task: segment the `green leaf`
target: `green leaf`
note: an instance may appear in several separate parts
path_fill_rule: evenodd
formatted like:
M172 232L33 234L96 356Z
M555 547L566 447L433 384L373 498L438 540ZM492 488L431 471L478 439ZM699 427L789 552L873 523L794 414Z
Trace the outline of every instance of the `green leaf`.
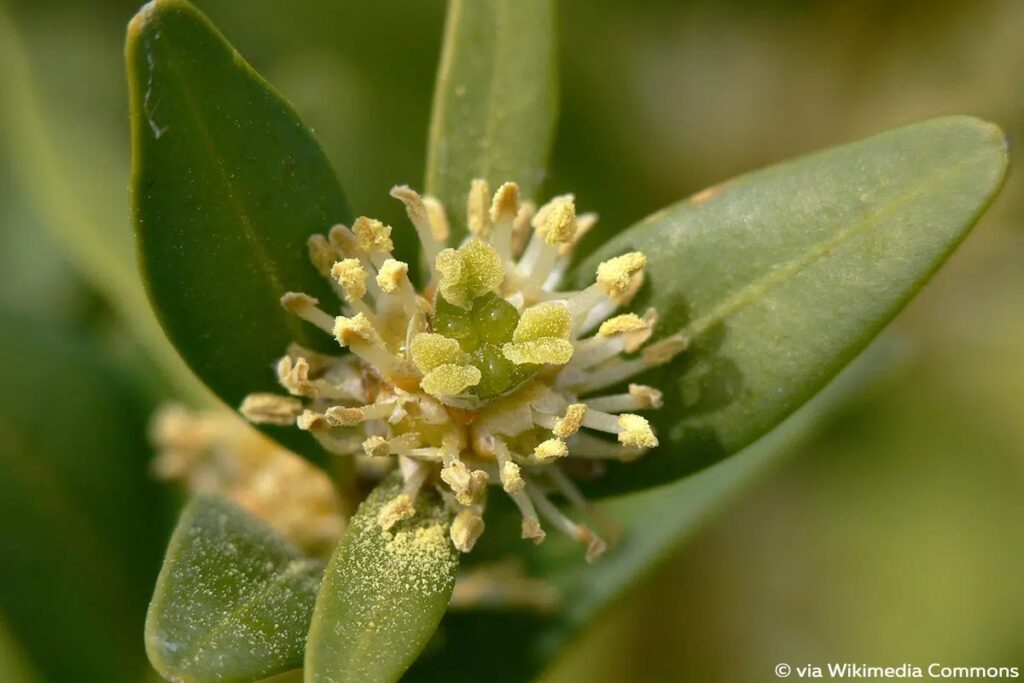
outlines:
M41 325L20 317L0 314L0 387L0 537L3 549L0 564L0 614L45 680L95 682L137 679L147 667L139 638L146 601L159 564L167 502L148 473L149 450L144 433L149 406L95 347L68 329Z
M531 576L550 580L561 592L565 609L555 614L490 611L449 612L440 629L447 648L418 662L408 675L409 682L443 680L453 683L486 680L493 683L512 683L534 679L565 651L572 638L657 571L670 556L694 536L710 518L810 440L832 412L887 367L889 359L885 349L872 347L840 374L829 386L768 434L728 460L671 485L600 503L601 514L621 525L621 542L591 566L581 561L579 546L553 533L543 544L527 550ZM473 653L472 657L451 657L453 650Z
M5 683L37 683L42 680L29 661L25 652L0 618L0 671L4 676Z
M124 211L127 196L123 180L128 169L120 145L123 132L119 119L104 138L100 121L111 119L104 107L101 112L83 106L67 107L69 94L60 87L63 74L41 73L30 64L29 50L6 9L0 5L0 82L4 82L7 94L0 102L0 143L16 173L12 173L20 198L33 218L49 233L55 247L62 249L80 271L112 305L175 389L198 402L207 401L208 393L189 371L167 340L149 306L135 264L130 226ZM106 76L105 65L100 50L90 52L82 60L97 68L96 79ZM76 104L107 102L92 81ZM45 28L63 38L62 27L50 24ZM74 38L83 38L82 27L77 25ZM50 254L46 258L51 263L60 262ZM60 68L66 72L67 63L60 63Z
M222 683L258 680L301 667L306 633L323 567L321 563L303 557L298 550L263 523L223 498L201 497L192 501L182 514L168 548L146 620L145 641L150 660L159 673L171 680L187 682L216 681Z
M524 197L533 199L544 177L557 111L557 87L555 29L555 8L553 0L450 0L442 54L436 85L428 146L426 190L443 201L450 214L455 239L465 234L466 201L471 179L484 178L494 189L505 181L517 181Z
M328 302L335 296L307 259L306 239L351 216L331 166L312 134L289 105L252 70L201 13L183 0L154 0L138 13L129 26L126 50L132 119L133 161L132 190L141 266L152 302L169 337L198 376L228 404L236 407L252 391L278 391L271 368L292 340L316 349L338 349L329 337L282 310L278 299L287 291L302 291ZM289 446L317 457L321 450L293 428L274 432Z
M958 245L1001 187L1007 164L1006 142L997 127L968 117L947 117L913 125L740 177L663 210L617 236L576 272L581 282L591 281L599 260L637 248L648 255L648 280L633 305L638 311L654 305L660 313L656 336L680 332L691 345L671 363L638 378L665 391L665 408L650 414L662 445L636 462L614 465L599 482L603 491L625 491L670 481L725 458L764 434L814 394L881 330Z
M398 680L427 643L447 609L460 559L449 537L450 513L435 492L423 489L416 500L416 515L385 532L377 520L382 507L401 493L401 480L394 476L378 486L360 506L329 564L318 596L307 643L305 680L315 683L357 680L363 683L389 683Z

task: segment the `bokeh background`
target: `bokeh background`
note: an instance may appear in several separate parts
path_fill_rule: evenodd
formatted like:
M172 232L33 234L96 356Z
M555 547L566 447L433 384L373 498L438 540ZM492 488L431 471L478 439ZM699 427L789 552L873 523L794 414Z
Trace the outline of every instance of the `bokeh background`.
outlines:
M578 639L546 675L544 681L772 681L774 664L848 661L877 664L1023 665L1024 653L1024 189L1012 174L1001 197L948 264L886 332L899 356L882 377L850 402L806 446L772 471ZM145 677L140 623L175 506L175 495L148 479L145 418L158 401L198 391L160 336L135 275L128 205L128 119L122 59L123 33L137 1L0 0L0 583L0 679L74 682L80 661L118 681ZM1024 4L1018 0L902 2L891 0L732 0L619 2L564 0L560 12L562 111L547 190L575 192L581 206L601 213L600 229L584 247L677 199L744 171L935 115L967 112L999 123L1013 139L1024 132ZM419 185L444 7L440 0L367 3L350 0L196 0L197 4L317 131L357 212L400 220L386 190L398 182ZM1024 161L1011 143L1012 162Z

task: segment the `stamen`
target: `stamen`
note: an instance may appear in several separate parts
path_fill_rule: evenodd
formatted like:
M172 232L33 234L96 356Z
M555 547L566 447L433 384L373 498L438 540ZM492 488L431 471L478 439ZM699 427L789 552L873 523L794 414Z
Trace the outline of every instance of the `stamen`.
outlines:
M329 277L331 268L335 262L341 258L341 254L331 245L323 235L318 234L314 234L307 241L307 247L309 258L312 263L319 273L324 277Z
M576 403L568 406L564 417L556 421L552 430L556 437L564 439L576 433L582 425L588 409L588 405Z
M294 314L328 333L333 335L334 318L319 308L317 299L303 293L287 292L280 299L282 307L287 311Z
M662 392L649 386L630 383L628 393L616 394L588 399L584 402L590 409L611 413L649 409L656 409L662 407Z
M430 224L431 234L435 240L442 244L446 242L450 235L450 227L445 210L441 202L435 198L430 196L426 196L422 198L427 211Z
M479 503L483 498L489 478L486 472L482 470L470 470L461 460L455 460L441 469L440 478L451 488L460 504L467 506Z
M539 511L543 515L557 527L572 538L584 544L586 548L586 562L594 562L607 548L606 543L586 526L575 523L559 511L557 507L547 499L541 491L534 486L528 485L527 489L530 496Z
M573 458L593 459L597 460L608 459L626 462L636 459L643 454L643 450L624 446L617 443L611 442L581 431L570 438L569 443Z
M384 505L378 514L378 524L387 532L398 523L414 516L415 509L412 497L404 493L401 493Z
M467 207L467 225L470 235L481 240L488 240L491 232L491 225L488 210L489 196L489 190L487 182L481 179L474 179L471 183L471 188L468 196Z
M457 514L450 527L450 536L455 546L460 552L467 553L471 551L484 530L485 525L481 515L467 508Z
M531 234L531 223L536 211L536 207L532 202L524 201L521 205L512 226L511 253L512 258L518 258L526 247Z
M391 196L403 202L410 221L413 225L423 248L424 257L431 266L448 236L447 221L443 217L443 210L437 202L433 199L434 211L440 211L440 217L443 221L443 225L437 225L431 215L430 203L409 187L402 185L391 189Z
M254 393L245 397L239 409L242 415L255 424L263 424L285 426L293 425L303 409L302 402L295 398L266 393Z
M511 265L513 226L520 208L519 201L519 189L515 182L507 182L500 186L494 196L490 209L490 218L493 224L493 232L491 238L491 243L504 263Z
M519 271L526 276L534 287L539 288L544 285L558 257L560 246L571 242L575 236L577 228L574 202L571 194L556 198L541 208L533 221L536 231L519 266Z
M631 252L602 262L597 269L596 282L610 298L620 297L627 293L630 287L633 276L646 266L646 257L640 252Z
M358 249L369 255L372 262L378 267L382 264L385 257L393 251L394 245L390 236L393 229L378 220L365 217L358 217L353 225L352 231L355 236Z
M533 455L540 462L545 462L566 457L569 453L566 442L559 438L553 438L543 441L535 447Z

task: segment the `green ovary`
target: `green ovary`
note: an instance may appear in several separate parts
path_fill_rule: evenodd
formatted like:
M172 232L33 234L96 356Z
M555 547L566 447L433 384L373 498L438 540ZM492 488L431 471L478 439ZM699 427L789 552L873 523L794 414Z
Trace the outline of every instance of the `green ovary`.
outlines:
M481 382L467 392L481 399L489 399L502 395L520 384L536 371L537 365L516 365L504 357L501 350L502 345L510 341L521 316L513 306L493 293L489 293L473 299L471 308L466 310L453 305L439 295L436 300L435 311L431 321L434 332L459 341L460 348L471 355L470 363L481 371Z

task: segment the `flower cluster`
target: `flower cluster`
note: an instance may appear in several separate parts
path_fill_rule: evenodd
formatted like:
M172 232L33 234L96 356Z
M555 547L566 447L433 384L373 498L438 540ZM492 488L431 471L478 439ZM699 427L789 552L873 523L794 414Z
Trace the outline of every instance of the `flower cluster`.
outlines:
M585 544L590 561L603 551L606 543L588 527L569 518L551 500L556 495L585 510L588 505L568 474L572 463L610 459L631 460L659 443L647 420L636 412L661 407L661 394L653 388L633 383L620 393L600 395L646 369L665 362L684 349L678 336L648 345L656 319L656 312L614 314L634 297L642 282L646 258L634 251L600 263L594 284L579 291L558 291L575 244L597 219L593 214L578 215L572 195L558 196L539 208L520 199L517 184L503 183L492 196L485 181L475 180L466 202L468 237L456 248L448 247L449 225L443 205L402 185L390 192L402 203L419 237L429 270L426 286L417 291L409 277L409 265L393 258L392 227L362 216L350 227L339 225L309 240L310 259L342 299L342 316L329 314L316 299L299 292L283 296L282 306L335 338L351 354L328 356L293 345L277 365L278 379L289 395L253 394L244 400L240 411L253 422L296 426L311 433L330 454L368 459L396 458L405 484L381 512L379 522L386 530L413 514L415 498L424 486L436 486L456 513L451 529L451 540L460 551L470 551L484 528L483 515L488 485L500 485L522 512L522 537L539 543L545 536L541 519Z

